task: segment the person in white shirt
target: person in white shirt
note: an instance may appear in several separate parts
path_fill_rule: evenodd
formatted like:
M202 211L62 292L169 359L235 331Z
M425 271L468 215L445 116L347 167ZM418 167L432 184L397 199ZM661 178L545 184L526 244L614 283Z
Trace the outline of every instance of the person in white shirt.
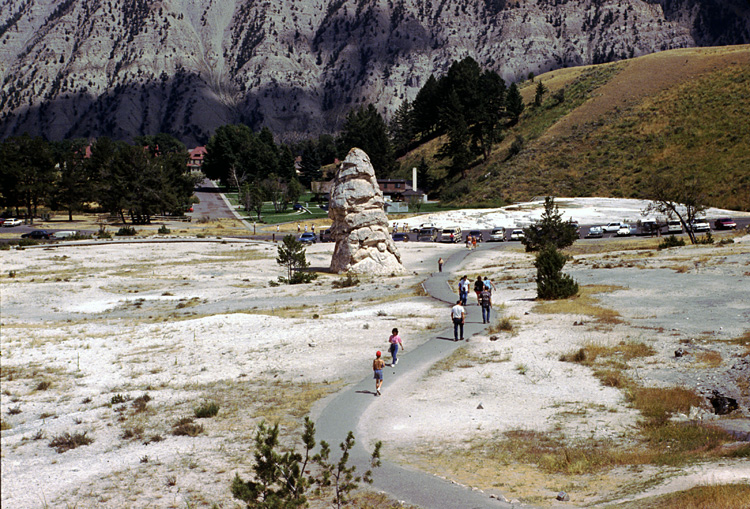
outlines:
M454 327L454 341L464 340L464 334L463 332L466 313L465 308L461 304L462 301L458 300L451 310L451 316L453 321ZM460 332L460 339L459 336L459 330Z

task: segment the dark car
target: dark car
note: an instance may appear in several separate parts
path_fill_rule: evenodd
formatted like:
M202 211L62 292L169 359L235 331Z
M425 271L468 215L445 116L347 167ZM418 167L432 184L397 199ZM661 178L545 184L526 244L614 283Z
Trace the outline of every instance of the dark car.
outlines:
M41 239L50 239L51 234L45 230L35 230L30 232L22 234L20 238Z
M731 218L725 217L723 218L719 218L715 220L714 225L714 229L718 230L736 229L736 222Z
M332 235L331 230L329 227L328 229L324 229L320 234L320 241L323 242L333 242L333 238Z
M417 236L417 241L423 242L436 242L438 238L440 233L438 229L433 227L427 227L419 229Z
M483 235L482 231L478 230L472 230L467 234L469 235L476 239L477 242L482 242L483 240Z
M648 220L642 222L638 231L638 235L645 236L653 236L658 234L660 227L656 221Z
M317 242L317 239L315 234L311 232L306 232L299 236L299 242L307 244L313 244Z
M297 203L293 204L293 210L295 211L299 211L303 209L303 207L300 203Z
M405 233L395 233L392 235L392 239L396 242L408 242L409 238L407 234Z

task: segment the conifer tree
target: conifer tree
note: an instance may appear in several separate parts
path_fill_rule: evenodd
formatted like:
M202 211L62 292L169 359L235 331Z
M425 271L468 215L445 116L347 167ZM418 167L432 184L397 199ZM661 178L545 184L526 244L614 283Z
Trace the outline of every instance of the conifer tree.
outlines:
M510 116L513 124L517 122L525 107L523 100L516 84L514 83L509 87L506 99L506 110Z

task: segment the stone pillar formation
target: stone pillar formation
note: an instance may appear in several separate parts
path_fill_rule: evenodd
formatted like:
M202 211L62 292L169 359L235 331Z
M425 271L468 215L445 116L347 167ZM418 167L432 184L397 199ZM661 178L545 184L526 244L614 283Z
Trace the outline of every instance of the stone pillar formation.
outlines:
M354 273L379 275L400 274L404 272L399 253L389 233L387 216L384 211L384 199L377 182L372 165L366 153L359 148L352 148L336 172L329 202L329 217L333 221L331 232L336 243L331 263L331 270L338 273L350 271Z

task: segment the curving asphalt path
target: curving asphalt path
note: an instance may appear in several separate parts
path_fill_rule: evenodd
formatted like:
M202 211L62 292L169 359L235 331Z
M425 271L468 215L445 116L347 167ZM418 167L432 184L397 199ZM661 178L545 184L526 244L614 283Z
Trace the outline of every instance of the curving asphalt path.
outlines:
M490 498L489 494L454 483L434 475L406 468L383 459L382 466L373 471L373 487L407 503L425 508L504 508L513 506L497 499ZM360 417L374 400L372 389L373 382L370 376L355 385L348 388L331 401L322 411L316 422L316 438L328 442L335 451L349 431L357 430ZM438 335L411 352L408 357L409 365L408 370L389 371L387 382L388 388L383 398L394 397L408 390L409 383L439 360L445 357L463 344L454 342L452 324ZM471 251L462 249L453 254L445 263L443 272L434 273L424 284L427 293L433 298L446 304L445 322L449 324L449 307L456 302L457 296L448 284L452 268L457 268ZM368 469L371 451L367 451L357 442L351 453L350 464L355 465L360 473ZM464 337L468 338L486 328L478 319L481 315L477 307L471 306L464 329ZM436 264L436 259L429 262Z

